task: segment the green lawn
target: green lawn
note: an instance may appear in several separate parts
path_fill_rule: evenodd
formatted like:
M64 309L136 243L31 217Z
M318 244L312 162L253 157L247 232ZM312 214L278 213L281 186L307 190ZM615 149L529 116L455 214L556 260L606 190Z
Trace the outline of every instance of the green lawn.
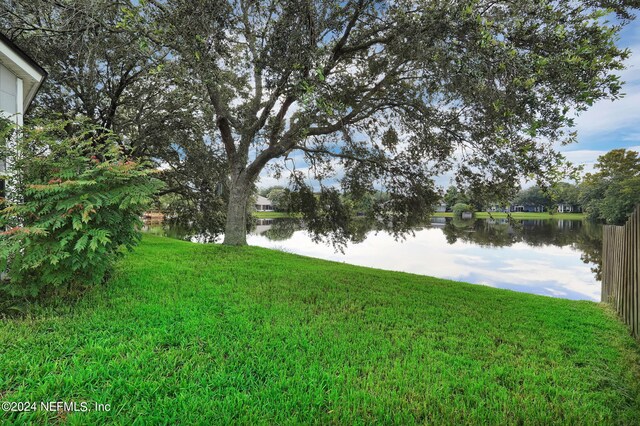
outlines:
M548 212L538 213L515 212L510 214L513 219L563 219L580 220L586 217L583 213L559 213L549 214ZM474 214L476 218L505 218L509 215L505 213L491 213L491 215L486 212L478 212ZM453 217L453 213L448 212L446 213L434 213L433 217Z
M284 212L266 211L263 211L259 212L253 212L253 216L259 219L285 218L291 217L295 217L298 215L292 215L288 213Z
M395 273L312 259L255 247L236 248L195 244L147 235L139 248L120 262L110 282L87 293L74 307L44 307L26 318L0 322L0 401L93 401L113 406L109 413L5 413L5 419L17 423L66 421L70 424L259 424L517 424L640 424L639 348L619 321L603 305L549 298L401 273Z
M511 213L511 216L515 219L563 219L580 220L585 218L584 213L558 213L550 214L547 212L543 213ZM291 215L285 212L254 212L253 216L260 219L273 218L277 218L296 217L296 215ZM491 213L491 217L487 212L479 212L475 213L475 218L507 218L507 213ZM446 213L434 213L433 217L453 217L453 213L448 212Z

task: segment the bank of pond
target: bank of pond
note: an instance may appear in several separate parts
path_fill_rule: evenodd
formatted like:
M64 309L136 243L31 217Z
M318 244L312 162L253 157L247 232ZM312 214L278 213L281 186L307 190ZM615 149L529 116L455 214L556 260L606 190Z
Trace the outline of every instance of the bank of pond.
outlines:
M318 241L305 229L304 222L298 218L256 219L248 238L249 244L329 260L396 271L402 271L537 294L566 298L598 301L600 297L600 277L602 241L602 225L581 219L513 219L500 217L465 220L449 217L432 217L430 221L413 229L411 233L399 238L382 229L375 229L364 220L352 229L351 241L339 248L326 241ZM201 241L201 237L186 230L157 225L148 231L181 239Z

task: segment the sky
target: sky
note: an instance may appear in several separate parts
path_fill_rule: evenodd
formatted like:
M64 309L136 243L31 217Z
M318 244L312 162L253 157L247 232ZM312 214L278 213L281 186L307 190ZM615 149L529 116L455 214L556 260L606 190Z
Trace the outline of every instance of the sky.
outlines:
M617 45L631 50L631 56L626 62L627 68L620 73L624 83L622 91L626 96L615 101L605 100L596 103L587 111L576 117L576 130L578 134L577 142L566 146L557 146L558 151L562 152L568 160L575 164L583 165L585 173L593 171L593 166L596 162L598 157L613 149L622 148L631 149L640 152L640 16L622 30ZM264 188L275 185L286 185L287 181L284 177L278 180L271 177L265 169L262 173L258 186ZM439 186L448 187L452 178L450 174L437 177L436 182ZM298 169L307 168L300 154L293 155ZM533 182L523 182L523 186L531 186Z
M613 102L608 100L598 102L590 109L576 119L576 129L578 133L578 142L558 149L571 161L577 164L583 164L586 172L592 170L597 157L613 149L622 148L640 151L640 18L638 18L622 30L618 46L631 49L631 57L626 61L627 69L621 72L622 79L625 83L622 91L626 97Z

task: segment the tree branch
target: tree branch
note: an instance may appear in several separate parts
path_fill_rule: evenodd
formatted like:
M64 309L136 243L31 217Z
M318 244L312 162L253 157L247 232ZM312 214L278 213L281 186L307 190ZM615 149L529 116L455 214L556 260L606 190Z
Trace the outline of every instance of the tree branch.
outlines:
M222 105L217 91L210 84L206 84L206 86L208 93L216 114L216 125L220 131L223 144L228 157L230 160L234 158L236 154L236 147L233 138L231 124L225 109Z
M255 90L255 95L253 100L252 115L253 117L258 112L262 99L263 94L262 71L258 65L258 60L259 56L257 50L256 41L256 37L251 27L249 20L249 11L245 1L243 0L239 3L242 10L242 19L245 38L252 56L251 60L253 68L253 74Z
M306 153L311 154L321 154L328 155L332 157L355 161L362 163L369 163L374 164L380 166L384 165L383 162L376 160L373 158L365 158L359 157L341 152L336 153L325 149L309 148L305 146L299 145L293 145L292 149L300 150Z

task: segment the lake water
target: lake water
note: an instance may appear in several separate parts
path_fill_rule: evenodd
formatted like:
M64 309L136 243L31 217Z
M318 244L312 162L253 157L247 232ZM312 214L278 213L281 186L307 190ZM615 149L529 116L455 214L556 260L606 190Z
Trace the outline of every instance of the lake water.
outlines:
M414 230L414 234L398 241L387 232L363 232L357 243L349 243L342 252L335 250L333 246L322 243L315 243L299 221L294 219L261 219L248 237L248 244L324 259L396 271L400 271L456 280L530 293L572 299L600 301L599 263L601 258L602 226L585 221L565 220L529 220L515 221L482 219L465 221L448 218L432 218L432 222Z

